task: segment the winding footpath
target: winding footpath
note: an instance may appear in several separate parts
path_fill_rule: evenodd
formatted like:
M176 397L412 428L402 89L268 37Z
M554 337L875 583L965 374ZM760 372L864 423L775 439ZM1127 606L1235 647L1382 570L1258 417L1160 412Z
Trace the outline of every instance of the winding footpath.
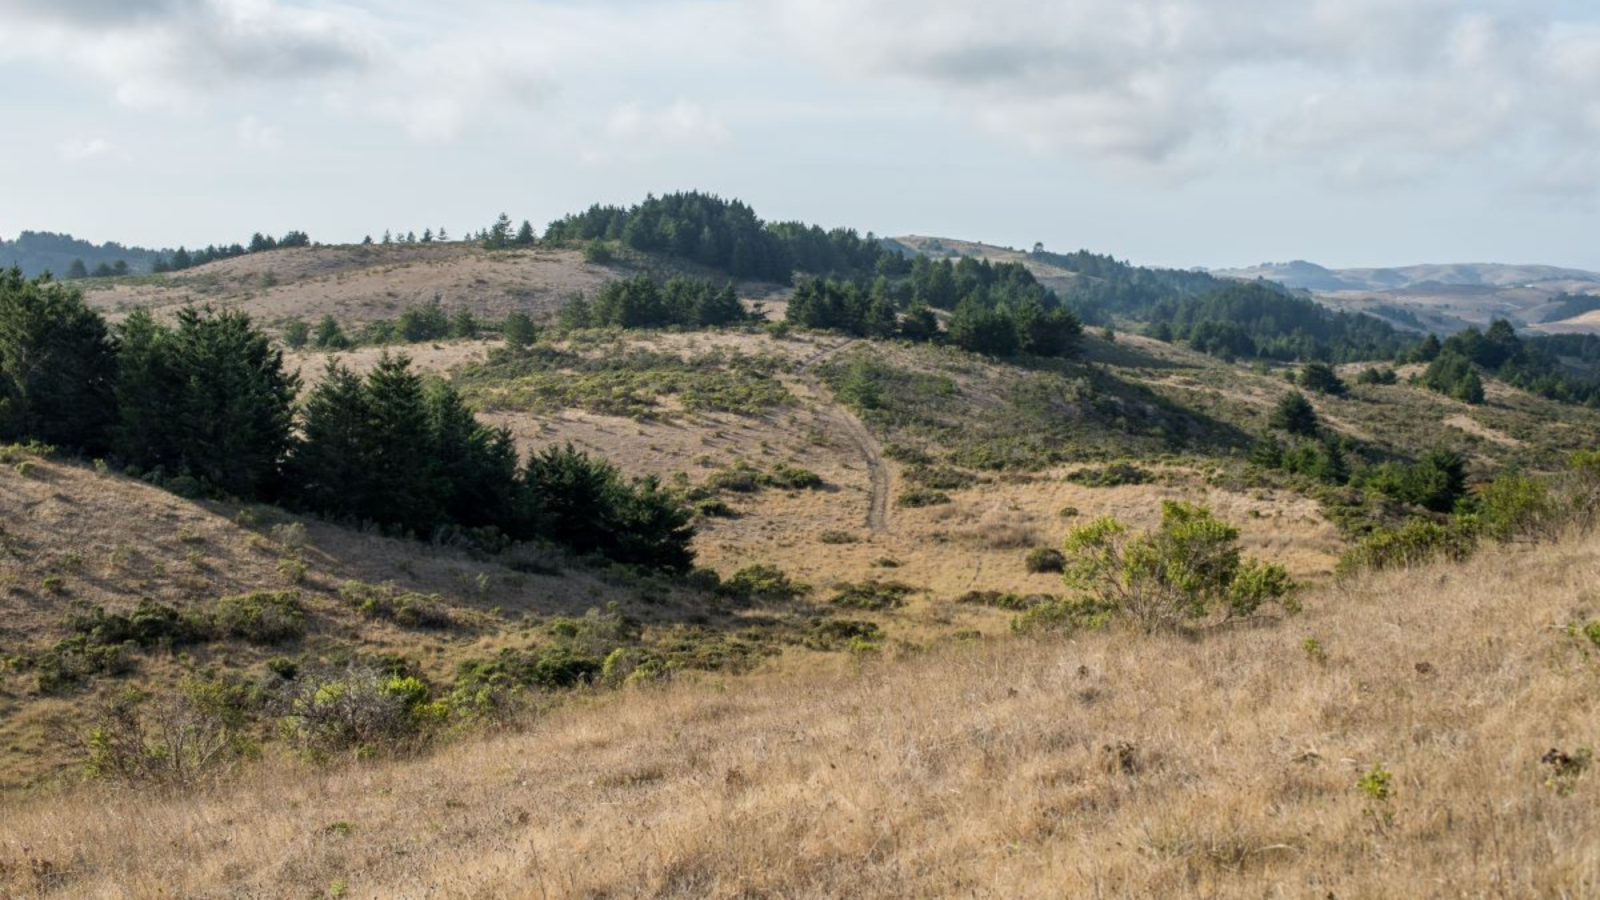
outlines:
M849 438L867 465L869 477L869 500L866 527L873 532L884 532L888 530L888 513L892 473L883 458L881 447L857 416L833 399L830 391L814 376L813 371L817 365L857 342L853 337L822 348L801 362L798 371L811 384L825 404L821 410L821 415L838 426Z

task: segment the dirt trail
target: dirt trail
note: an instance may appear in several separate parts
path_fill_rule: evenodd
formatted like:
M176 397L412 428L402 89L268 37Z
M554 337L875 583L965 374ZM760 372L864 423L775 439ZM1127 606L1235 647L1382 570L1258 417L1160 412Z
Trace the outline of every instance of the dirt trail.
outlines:
M831 398L831 393L814 377L813 370L821 362L854 344L856 339L846 339L835 344L824 347L800 362L799 372L816 390L819 397L826 405L822 412L825 417L838 425L855 446L867 465L869 476L869 501L866 525L869 530L876 532L888 531L888 504L892 475L883 458L880 445L855 415Z

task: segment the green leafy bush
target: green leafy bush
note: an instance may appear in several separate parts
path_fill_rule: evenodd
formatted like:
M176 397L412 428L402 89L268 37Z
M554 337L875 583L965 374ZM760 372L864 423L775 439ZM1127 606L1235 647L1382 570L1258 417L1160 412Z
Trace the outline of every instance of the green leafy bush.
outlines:
M941 491L920 487L911 487L902 491L896 501L898 506L906 508L921 508L946 504L952 502L948 494Z
M273 644L302 637L305 632L305 616L297 592L258 592L224 597L217 601L214 616L217 627L222 634L258 644Z
M854 584L848 583L839 586L830 602L838 606L864 610L881 610L895 608L904 605L905 598L918 592L918 588L899 582L868 581Z
M1361 570L1379 570L1414 566L1438 559L1462 560L1470 556L1477 548L1477 533L1465 523L1455 522L1445 525L1422 519L1413 519L1396 528L1376 530L1342 556L1337 568L1340 573L1346 574Z
M775 565L755 564L741 569L721 583L716 590L717 595L737 600L787 601L803 595L811 590L809 585L793 581Z
M1275 564L1242 560L1237 544L1238 529L1213 518L1208 508L1179 502L1163 502L1161 524L1155 529L1137 534L1108 516L1071 530L1065 540L1065 584L1087 592L1099 605L1149 631L1170 628L1212 613L1230 616L1251 614L1268 601L1285 599L1294 586L1286 572Z

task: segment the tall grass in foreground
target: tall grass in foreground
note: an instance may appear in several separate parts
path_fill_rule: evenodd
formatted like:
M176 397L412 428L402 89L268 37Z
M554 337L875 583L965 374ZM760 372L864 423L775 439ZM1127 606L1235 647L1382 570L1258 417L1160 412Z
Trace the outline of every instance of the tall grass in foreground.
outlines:
M267 765L211 792L174 796L91 788L16 804L0 817L0 895L74 897L556 897L947 896L1012 897L1583 897L1600 893L1600 773L1587 770L1585 751L1600 742L1600 650L1581 625L1600 616L1600 541L1591 536L1532 547L1493 547L1467 561L1357 576L1306 594L1304 614L1275 625L1216 631L1199 638L1110 630L1064 639L989 641L865 667L851 676L760 677L636 690L563 708L528 731L461 743L427 758L321 770Z

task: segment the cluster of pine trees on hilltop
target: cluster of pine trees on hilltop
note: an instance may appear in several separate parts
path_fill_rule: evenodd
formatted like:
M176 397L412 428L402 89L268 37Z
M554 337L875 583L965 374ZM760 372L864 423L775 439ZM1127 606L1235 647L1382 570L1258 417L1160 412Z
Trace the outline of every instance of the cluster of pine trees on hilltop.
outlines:
M449 383L414 372L404 356L386 356L364 378L333 362L298 409L301 385L265 334L244 313L186 309L169 326L138 310L114 329L70 287L44 278L29 281L16 269L0 273L0 440L42 443L97 457L178 492L273 501L342 521L375 523L395 532L430 537L452 532L506 540L542 540L631 564L683 572L692 565L690 513L653 478L627 480L609 463L568 447L553 447L520 461L508 432L481 425Z
M735 277L789 283L795 270L827 275L902 274L908 264L899 253L890 253L871 233L863 237L849 229L824 230L819 227L796 222L765 224L747 204L697 192L687 192L648 197L645 201L628 208L598 205L552 222L546 230L545 241L558 244L574 244L596 240L615 241L638 251L662 253L727 272Z

